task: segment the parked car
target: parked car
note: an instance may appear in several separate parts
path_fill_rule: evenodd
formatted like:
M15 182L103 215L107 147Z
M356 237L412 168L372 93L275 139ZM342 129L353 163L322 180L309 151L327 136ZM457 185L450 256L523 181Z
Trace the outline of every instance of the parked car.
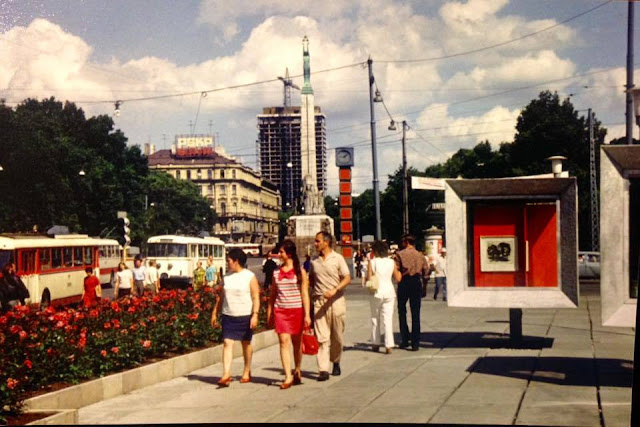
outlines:
M579 278L586 278L599 279L600 275L600 252L582 251L578 253L578 268Z

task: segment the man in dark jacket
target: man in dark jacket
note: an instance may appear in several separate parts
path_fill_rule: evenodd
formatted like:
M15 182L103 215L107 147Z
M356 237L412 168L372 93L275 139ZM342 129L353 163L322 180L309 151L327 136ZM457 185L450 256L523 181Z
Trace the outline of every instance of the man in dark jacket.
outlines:
M2 305L2 311L6 311L11 308L19 304L24 305L26 299L30 297L30 295L26 287L16 272L15 264L11 262L5 265L3 269L3 276L0 282L0 294Z

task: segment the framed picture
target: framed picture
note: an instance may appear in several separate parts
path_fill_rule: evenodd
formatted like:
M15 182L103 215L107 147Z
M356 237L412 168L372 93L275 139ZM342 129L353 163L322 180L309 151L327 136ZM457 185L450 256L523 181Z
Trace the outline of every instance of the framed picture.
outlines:
M517 271L517 240L516 236L489 236L485 237L480 237L480 268L482 272L513 272Z

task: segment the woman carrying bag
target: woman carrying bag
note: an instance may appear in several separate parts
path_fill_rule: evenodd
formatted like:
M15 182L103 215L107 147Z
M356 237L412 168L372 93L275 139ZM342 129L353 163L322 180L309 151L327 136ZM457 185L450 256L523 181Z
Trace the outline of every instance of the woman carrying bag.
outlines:
M309 283L306 271L302 269L297 254L295 244L290 240L285 240L280 247L279 256L282 262L280 268L274 271L272 280L269 304L267 310L267 320L269 325L275 324L275 330L279 337L281 361L285 375L285 381L280 385L280 389L287 389L294 385L301 384L302 338L303 327L307 328L311 325L310 310ZM290 354L291 344L293 346L295 369L292 376L291 369L291 359Z
M226 254L227 264L229 274L224 277L221 293L213 309L211 323L214 328L218 325L218 313L221 305L222 309L221 323L223 340L223 375L217 384L221 387L227 387L232 380L231 373L231 367L233 356L233 345L236 340L241 341L244 361L244 368L240 383L247 383L251 381L251 363L253 350L251 344L253 330L257 327L260 304L260 289L256 276L249 270L244 268L247 256L240 248L233 248Z
M394 346L393 325L393 317L396 298L396 293L392 281L392 277L396 277L400 274L393 259L388 257L388 248L385 242L377 240L372 245L373 258L368 261L367 272L366 276L367 282L377 281L371 278L375 275L377 278L378 285L371 297L370 301L371 313L371 340L374 350L378 351L381 345L381 332L384 331L386 353L390 354Z

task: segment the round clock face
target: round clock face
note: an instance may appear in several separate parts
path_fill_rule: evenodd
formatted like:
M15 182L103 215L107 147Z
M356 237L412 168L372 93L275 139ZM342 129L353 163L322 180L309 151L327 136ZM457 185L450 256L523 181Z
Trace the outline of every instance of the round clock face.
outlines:
M352 155L350 151L351 150L338 150L336 154L336 159L338 164L341 165L348 165L352 164Z

